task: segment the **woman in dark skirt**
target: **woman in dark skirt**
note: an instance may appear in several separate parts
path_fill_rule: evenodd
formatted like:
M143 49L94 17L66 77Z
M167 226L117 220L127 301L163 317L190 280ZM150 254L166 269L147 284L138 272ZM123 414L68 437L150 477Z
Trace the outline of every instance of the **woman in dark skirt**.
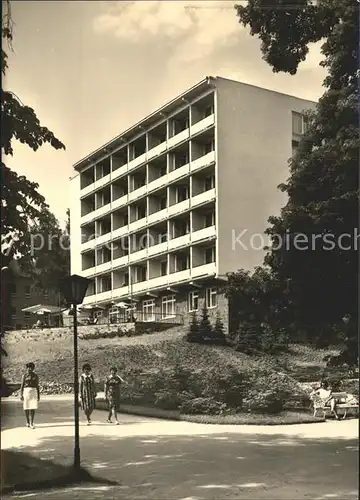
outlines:
M35 372L35 364L31 362L26 364L26 373L23 375L20 390L20 397L23 402L23 407L25 414L27 423L27 427L34 429L34 422L35 412L38 408L38 403L40 400L40 395L39 380L38 376Z
M91 372L91 366L88 364L84 364L82 368L83 372L80 378L80 393L81 405L87 419L87 425L91 425L91 416L95 408L96 389L95 385L95 381L93 376Z
M106 379L104 388L105 398L108 404L108 408L109 412L107 422L110 423L113 421L111 419L113 415L117 426L119 422L117 418L117 411L119 410L120 398L120 387L124 380L117 374L117 370L114 366L110 371L110 375Z

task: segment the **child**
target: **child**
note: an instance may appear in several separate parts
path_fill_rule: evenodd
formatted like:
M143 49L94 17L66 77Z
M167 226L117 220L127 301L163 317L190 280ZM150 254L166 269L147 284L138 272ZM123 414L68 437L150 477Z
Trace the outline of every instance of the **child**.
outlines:
M117 412L119 408L120 398L120 386L124 381L117 373L117 369L113 366L110 371L110 375L106 379L104 388L105 398L108 404L109 412L107 422L110 423L113 421L111 419L113 414L117 426L119 422L117 418Z

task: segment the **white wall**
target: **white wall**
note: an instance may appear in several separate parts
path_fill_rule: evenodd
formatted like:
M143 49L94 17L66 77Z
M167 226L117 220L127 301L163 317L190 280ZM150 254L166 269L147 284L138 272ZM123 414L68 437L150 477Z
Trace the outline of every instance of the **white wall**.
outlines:
M301 112L316 105L312 102L225 79L217 78L216 108L217 138L217 192L218 214L218 273L222 274L242 268L249 269L262 264L265 251L252 249L250 242L252 235L259 234L263 237L254 237L253 246L260 247L263 239L266 245L267 240L264 234L269 216L280 214L280 208L286 203L286 195L276 188L280 183L286 181L289 175L288 161L292 151L292 111ZM248 230L241 240L248 249L244 249L235 239L244 230Z
M70 197L71 201L70 214L71 219L70 222L70 227L71 245L70 249L71 255L71 274L81 274L82 269L81 256L81 231L80 224L81 220L80 185L80 175L76 174L70 181Z

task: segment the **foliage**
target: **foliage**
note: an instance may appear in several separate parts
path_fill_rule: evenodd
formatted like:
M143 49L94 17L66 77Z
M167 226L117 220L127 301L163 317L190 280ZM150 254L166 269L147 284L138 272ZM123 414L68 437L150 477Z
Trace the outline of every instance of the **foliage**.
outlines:
M210 398L200 397L186 401L182 404L180 408L180 412L184 414L194 415L198 414L211 415L218 415L223 413L226 409L226 404L214 400Z
M213 342L214 343L226 345L227 343L225 333L225 329L220 315L218 311L216 318L216 319L212 334Z
M347 313L351 314L346 355L351 363L355 364L358 356L357 325L358 304L357 293L358 259L355 241L358 225L358 170L360 141L358 131L358 52L359 26L358 5L352 0L321 0L316 3L304 0L288 6L281 0L275 0L269 9L267 0L249 0L246 6L236 6L237 14L241 23L250 29L250 33L260 38L263 57L275 72L296 73L299 63L305 59L311 43L323 40L321 51L324 57L321 65L328 71L324 82L325 92L319 101L315 110L307 115L308 128L301 141L297 152L290 161L290 177L280 188L289 198L279 217L270 217L269 237L289 235L292 244L298 234L306 235L309 244L307 250L302 244L299 252L293 243L288 249L271 247L264 263L270 266L274 279L285 282L289 281L289 300L294 323L314 336L323 328L341 323L341 318ZM341 240L342 235L349 235Z
M8 261L5 251L12 245L13 251L22 255L30 254L30 242L28 236L28 228L40 217L41 213L47 206L44 198L38 191L38 184L29 180L24 176L20 176L1 162L1 190L2 208L1 215L2 237L2 266L7 265ZM34 151L46 143L57 149L65 149L64 145L58 140L50 130L40 124L39 120L32 108L23 104L13 92L7 90L2 92L1 101L1 150L3 155L13 155L13 141L16 140L28 146ZM11 18L10 1L3 5L2 24L2 37L4 42L2 48L2 72L4 76L8 67L7 62L8 58L4 46L7 41L10 50L13 38L13 23Z
M206 304L204 304L202 311L202 315L199 324L199 338L203 341L207 339L212 338L213 329L209 318L208 310L206 306Z
M203 339L200 335L199 324L197 316L195 312L193 314L192 312L192 317L188 332L187 333L186 338L188 342L199 342Z

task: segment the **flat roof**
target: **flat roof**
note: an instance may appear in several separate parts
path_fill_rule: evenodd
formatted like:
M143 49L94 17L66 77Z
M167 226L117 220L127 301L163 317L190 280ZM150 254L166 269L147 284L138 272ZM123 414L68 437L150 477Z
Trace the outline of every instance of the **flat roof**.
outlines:
M178 109L179 105L200 95L210 88L215 88L217 80L223 80L239 84L291 98L309 102L314 103L313 101L257 86L241 82L233 79L216 76L207 76L207 77L185 91L167 103L126 130L85 157L74 164L73 167L77 172L108 155L120 148L123 143L127 143L133 139L140 133L143 128L148 128L157 124L160 118L164 118Z
M214 86L215 77L209 76L204 79L167 103L117 136L73 165L73 168L78 171L101 158L105 155L110 154L121 146L121 144L127 142L140 133L142 128L148 128L156 124L159 120L177 109L181 103L186 102L185 96L190 100L204 92L208 89Z

